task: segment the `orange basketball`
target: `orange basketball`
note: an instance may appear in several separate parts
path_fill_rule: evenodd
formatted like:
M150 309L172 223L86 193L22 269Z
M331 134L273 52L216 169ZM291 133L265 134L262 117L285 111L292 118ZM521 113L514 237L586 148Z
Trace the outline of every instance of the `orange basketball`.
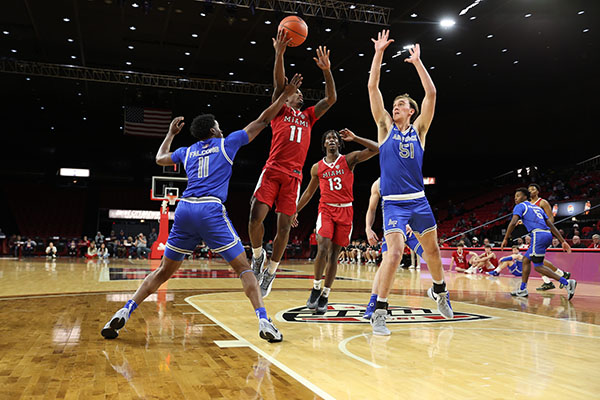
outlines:
M278 30L286 29L287 37L292 39L288 46L296 47L302 44L305 40L308 34L308 29L307 25L303 19L297 16L288 16L281 21L279 25Z

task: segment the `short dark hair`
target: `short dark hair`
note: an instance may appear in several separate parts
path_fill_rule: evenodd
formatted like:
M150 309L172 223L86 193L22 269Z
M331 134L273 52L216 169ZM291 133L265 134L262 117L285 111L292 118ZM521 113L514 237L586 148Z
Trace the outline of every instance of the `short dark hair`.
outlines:
M412 123L415 121L418 116L420 112L419 107L417 103L414 99L412 99L408 93L406 93L396 97L394 100L394 104L398 99L404 98L408 100L410 106L414 111L415 109L415 113L411 116L410 121Z
M485 246L484 244L484 248L490 248L491 250L492 246L490 244L486 244Z
M530 194L527 188L523 187L521 187L516 189L516 192L520 192L524 194L528 200L530 195Z
M541 190L541 189L539 185L535 183L531 183L527 186L530 187L535 187L539 193Z
M519 246L515 245L514 246L513 244L512 249L516 249L519 250Z
M210 137L211 135L210 129L215 127L216 120L214 114L202 114L195 117L192 122L190 128L191 133L196 139L200 140L204 140Z
M324 153L328 153L327 152L325 145L326 138L330 133L334 133L336 136L340 144L339 149L340 150L344 148L344 142L341 137L341 136L338 131L334 130L327 130L329 131L324 132L321 139L321 146Z
M463 247L465 246L463 241L460 241L457 245L457 247Z

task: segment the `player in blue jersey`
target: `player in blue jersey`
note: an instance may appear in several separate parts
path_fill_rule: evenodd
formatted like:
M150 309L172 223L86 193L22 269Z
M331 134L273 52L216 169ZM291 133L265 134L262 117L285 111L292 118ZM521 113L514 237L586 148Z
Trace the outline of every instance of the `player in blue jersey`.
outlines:
M203 241L215 252L219 253L231 266L240 277L244 291L251 303L259 320L259 336L270 342L278 342L282 340L282 335L267 316L258 282L250 267L240 240L227 215L224 203L227 197L228 187L232 171L233 160L240 147L249 143L261 132L278 113L289 96L296 92L302 81L302 77L296 74L278 98L257 119L241 130L231 133L225 139L214 115L204 114L196 117L192 122L190 132L199 141L188 147L183 147L171 152L170 148L174 137L180 132L184 124L182 116L173 120L168 133L158 151L156 158L157 164L165 166L182 163L188 177L188 183L176 210L174 221L166 246L164 256L158 269L147 276L132 298L111 319L100 332L107 340L116 338L120 329L124 326L131 314L143 300L153 293L179 269L186 255L190 255L199 242Z
M523 263L522 282L519 289L510 294L519 297L528 297L527 284L531 269L531 263L537 272L548 277L556 280L563 284L567 291L569 301L573 297L577 283L574 279L567 279L558 275L549 268L543 264L546 249L551 246L553 234L558 238L562 245L563 250L567 252L571 252L571 248L550 220L542 208L534 205L529 202L529 192L527 188L518 188L515 193L515 206L513 210L513 217L507 228L505 237L501 245L502 249L506 246L512 232L520 219L532 238L531 243L526 253L523 256Z
M365 231L369 244L376 245L378 241L378 238L376 234L372 229L373 223L374 223L377 206L381 197L379 183L380 185L380 177L372 185L368 208L365 221ZM366 319L370 319L375 309L378 293L379 281L382 269L380 267L376 273L374 278L370 300L363 316ZM407 224L406 228L408 236L406 240L406 244L410 249L416 253L417 257L423 257L423 249L412 230ZM384 237L381 249L382 257L382 265L385 258L388 248Z
M499 265L493 271L487 272L488 275L499 276L499 274L503 269L508 267L509 271L515 276L519 277L522 276L522 265L523 255L519 252L519 247L515 245L512 248L512 254L508 256L504 257L499 260Z
M420 48L417 43L410 51L410 56L404 61L414 65L425 92L420 115L418 104L407 94L398 96L394 99L392 116L386 111L382 95L379 89L380 71L384 51L393 41L389 36L389 31L383 30L373 42L375 50L368 83L368 89L372 114L378 127L378 140L380 148L380 168L381 172L380 185L382 200L384 229L388 250L387 255L382 262L376 309L371 319L374 335L390 335L385 322L388 304L387 299L397 266L401 259L407 235L404 228L409 223L424 250L424 255L433 280L433 287L428 289L428 296L436 301L440 314L446 318L454 318L444 279L442 264L438 243L436 220L425 196L422 172L422 165L426 136L433 118L436 99L436 89L420 58Z

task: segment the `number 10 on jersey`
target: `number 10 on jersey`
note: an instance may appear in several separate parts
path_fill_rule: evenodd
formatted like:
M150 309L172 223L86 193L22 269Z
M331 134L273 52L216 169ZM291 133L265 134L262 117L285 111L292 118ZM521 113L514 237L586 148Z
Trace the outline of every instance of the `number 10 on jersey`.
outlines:
M294 142L296 132L297 132L296 141L297 143L301 143L302 131L302 127L298 127L294 125L291 125L290 128L290 141Z

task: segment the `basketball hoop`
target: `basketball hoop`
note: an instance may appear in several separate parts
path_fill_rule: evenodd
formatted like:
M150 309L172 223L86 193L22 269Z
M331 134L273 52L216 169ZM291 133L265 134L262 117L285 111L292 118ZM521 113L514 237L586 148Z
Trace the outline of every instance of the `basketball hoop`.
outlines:
M166 197L170 205L175 205L176 203L177 198L178 198L177 194L167 194Z

